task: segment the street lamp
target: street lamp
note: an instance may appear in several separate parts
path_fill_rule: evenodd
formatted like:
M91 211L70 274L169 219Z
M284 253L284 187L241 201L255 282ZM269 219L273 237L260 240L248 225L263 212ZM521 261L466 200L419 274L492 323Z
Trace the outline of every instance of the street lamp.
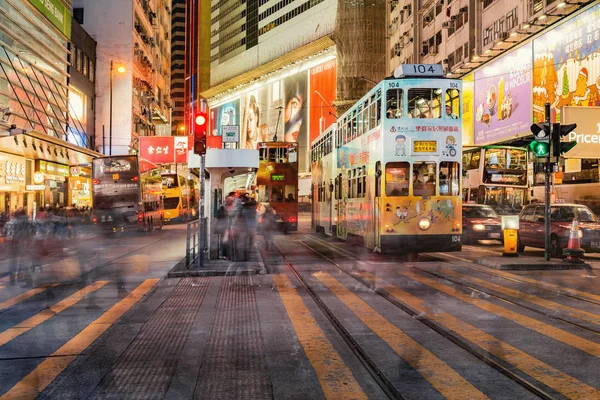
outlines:
M178 129L181 133L185 132L185 127L184 125L180 125Z
M110 69L110 77L109 100L109 155L112 155L112 130L113 108L113 80L114 62L115 61L111 60ZM123 65L119 65L116 69L119 73L123 74L126 70Z

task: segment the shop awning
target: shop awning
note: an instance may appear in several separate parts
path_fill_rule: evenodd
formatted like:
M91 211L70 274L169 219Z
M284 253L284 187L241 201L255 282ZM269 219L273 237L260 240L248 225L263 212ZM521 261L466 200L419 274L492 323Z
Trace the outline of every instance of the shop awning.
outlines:
M600 159L600 143L579 143L570 150L564 154L564 158L581 159Z
M93 159L104 155L86 148L78 146L57 138L52 137L44 133L33 131L11 136L4 136L0 137L0 151L22 156L36 160L43 160L71 166L90 164Z

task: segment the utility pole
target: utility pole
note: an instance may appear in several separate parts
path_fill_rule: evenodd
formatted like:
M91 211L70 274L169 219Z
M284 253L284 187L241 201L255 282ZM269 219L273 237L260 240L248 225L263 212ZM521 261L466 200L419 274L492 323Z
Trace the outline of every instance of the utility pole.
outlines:
M545 207L544 211L545 233L545 260L550 262L550 249L551 241L550 234L551 236L550 211L551 191L550 182L551 166L550 159L552 152L548 151L545 164ZM551 120L550 103L545 103L545 123L549 128L550 143L552 143L553 128L552 127Z

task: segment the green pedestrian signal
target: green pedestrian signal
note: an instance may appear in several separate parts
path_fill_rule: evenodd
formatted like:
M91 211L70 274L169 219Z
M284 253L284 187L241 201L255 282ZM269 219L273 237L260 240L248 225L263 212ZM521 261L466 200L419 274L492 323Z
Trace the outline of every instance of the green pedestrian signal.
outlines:
M549 153L549 143L542 142L538 142L534 140L534 141L530 143L530 149L532 150L536 157L544 157L548 155Z
M551 135L550 124L546 123L540 124L534 124L530 126L531 131L534 135L534 141L531 142L530 147L536 157L545 157L549 155L550 151L550 139Z

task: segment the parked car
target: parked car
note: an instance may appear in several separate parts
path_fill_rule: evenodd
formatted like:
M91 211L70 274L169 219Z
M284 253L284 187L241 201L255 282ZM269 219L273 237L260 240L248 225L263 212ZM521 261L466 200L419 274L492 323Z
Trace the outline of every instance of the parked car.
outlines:
M478 240L484 240L489 239L503 241L503 233L501 229L501 219L493 208L487 205L473 204L464 204L462 207L463 231L463 243L467 243Z
M580 243L582 248L587 252L600 252L600 222L595 214L586 206L578 204L552 204L551 209L551 223L550 252L552 257L561 257L563 249L567 247L573 219L577 218L579 229ZM523 209L519 216L518 251L522 252L526 246L541 248L545 248L544 204L530 204Z

